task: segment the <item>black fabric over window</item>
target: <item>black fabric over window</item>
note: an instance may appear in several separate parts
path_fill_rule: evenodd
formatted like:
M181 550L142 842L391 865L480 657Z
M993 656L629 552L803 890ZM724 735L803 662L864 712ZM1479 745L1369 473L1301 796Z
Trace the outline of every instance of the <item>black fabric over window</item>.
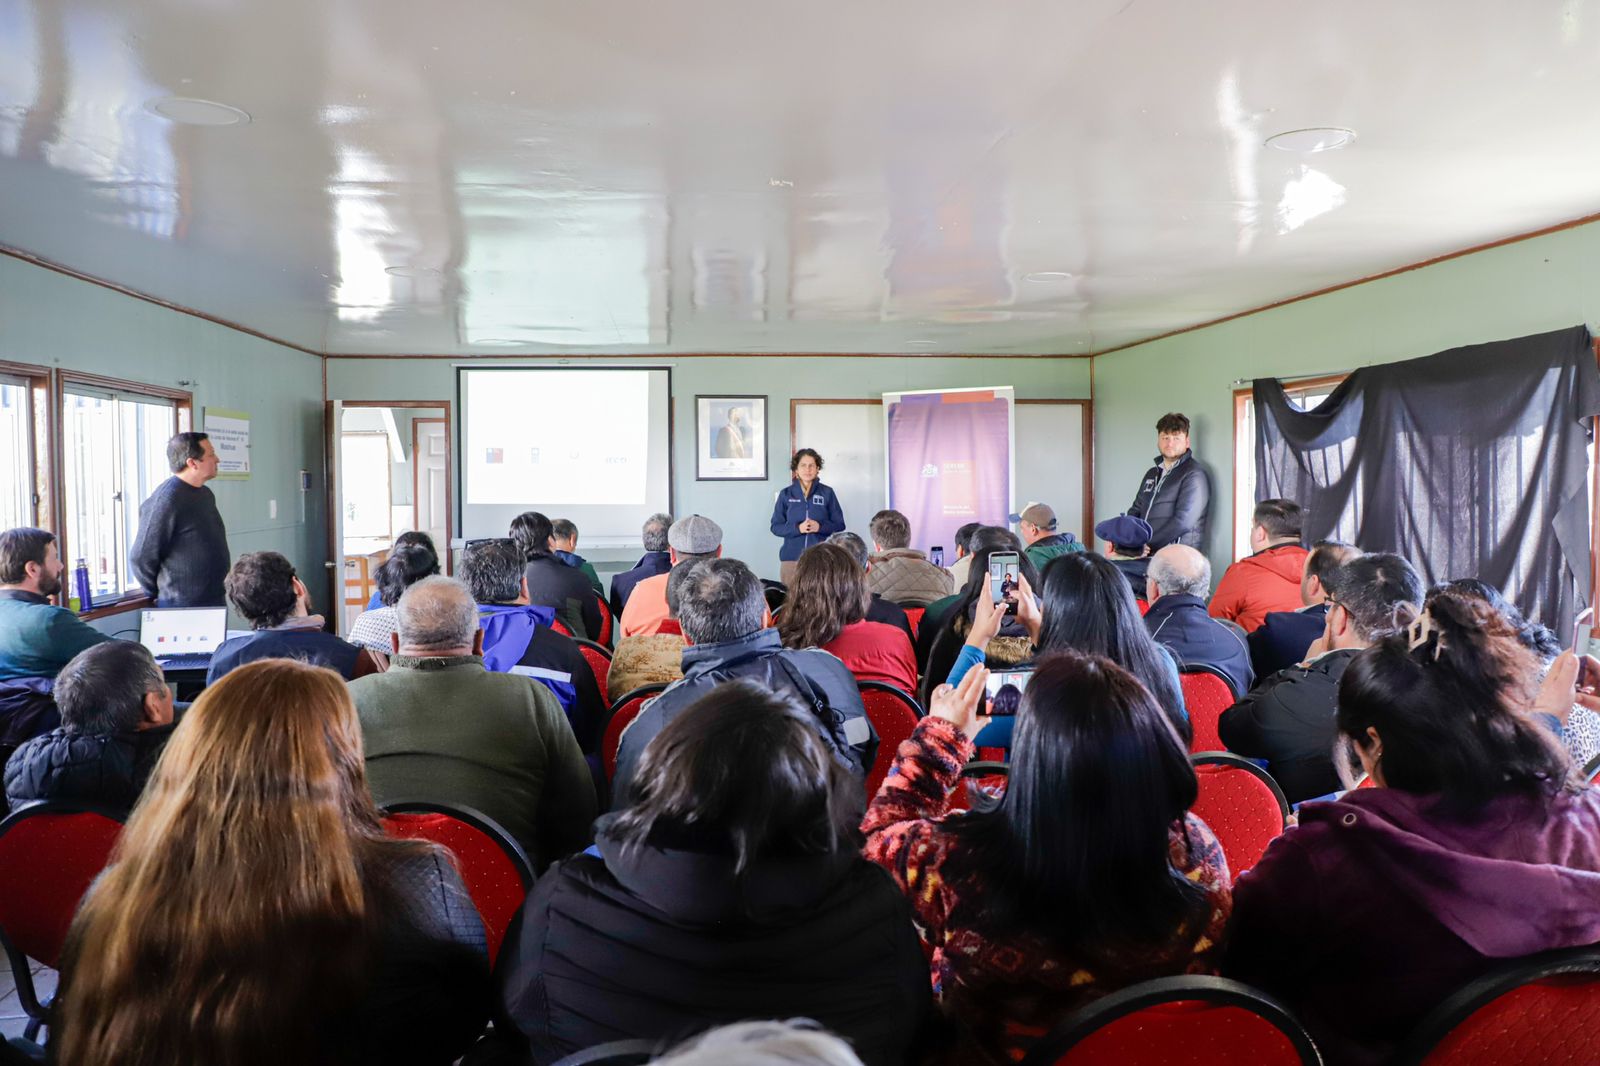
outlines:
M1562 630L1589 599L1588 417L1600 414L1600 377L1588 328L1581 326L1525 338L1457 348L1427 357L1355 370L1326 401L1310 412L1291 406L1278 379L1255 380L1257 499L1292 498L1307 508L1306 542L1333 537L1371 551L1393 551L1413 562L1427 583L1474 575L1499 587L1531 617Z

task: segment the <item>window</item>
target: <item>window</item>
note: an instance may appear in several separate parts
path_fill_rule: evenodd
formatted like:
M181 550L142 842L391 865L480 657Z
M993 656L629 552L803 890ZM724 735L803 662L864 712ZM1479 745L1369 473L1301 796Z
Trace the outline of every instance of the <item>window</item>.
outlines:
M138 533L139 506L170 473L166 457L166 442L188 421L186 394L150 395L62 376L62 450L65 514L64 559L70 571L80 559L88 565L91 587L97 601L139 591L128 565L128 555Z
M341 478L344 512L343 537L347 540L377 539L386 548L392 538L391 454L388 434L380 432L342 432Z
M1234 558L1239 559L1250 554L1250 531L1256 496L1255 442L1256 438L1252 389L1244 388L1234 390L1235 415L1234 496L1233 506ZM1285 386L1285 393L1289 402L1301 410L1308 411L1318 406L1332 394L1348 375L1336 374L1301 380Z
M0 363L0 456L6 457L0 464L0 529L28 526L48 527L51 523L50 512L51 501L46 423L50 372L42 368Z

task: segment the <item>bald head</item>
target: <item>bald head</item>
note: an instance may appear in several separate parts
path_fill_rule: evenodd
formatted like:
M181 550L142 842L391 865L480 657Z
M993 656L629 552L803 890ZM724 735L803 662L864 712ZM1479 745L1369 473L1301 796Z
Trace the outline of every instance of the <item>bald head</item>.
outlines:
M1204 600L1209 596L1211 577L1210 565L1206 557L1194 548L1183 545L1169 545L1156 552L1152 558L1147 571L1148 599L1153 602L1165 595L1192 595Z
M411 585L396 604L397 620L397 652L410 657L472 654L479 631L478 606L464 583L451 578L432 576Z

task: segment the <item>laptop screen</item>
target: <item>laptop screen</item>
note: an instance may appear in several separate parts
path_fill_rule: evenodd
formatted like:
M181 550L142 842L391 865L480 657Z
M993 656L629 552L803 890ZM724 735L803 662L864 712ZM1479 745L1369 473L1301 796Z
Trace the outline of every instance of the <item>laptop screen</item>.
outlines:
M227 609L217 608L156 608L140 610L140 641L157 659L181 655L213 653L226 638Z

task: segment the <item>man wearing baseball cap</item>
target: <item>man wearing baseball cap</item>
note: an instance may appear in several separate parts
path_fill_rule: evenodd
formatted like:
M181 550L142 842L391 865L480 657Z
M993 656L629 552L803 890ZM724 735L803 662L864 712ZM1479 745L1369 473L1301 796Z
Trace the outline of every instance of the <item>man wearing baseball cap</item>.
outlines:
M1018 526L1019 535L1027 546L1025 552L1041 573L1050 560L1062 555L1084 551L1085 547L1071 532L1057 532L1057 519L1052 508L1044 503L1031 502L1020 512L1009 516L1010 521Z
M1102 521L1095 526L1095 536L1107 544L1106 558L1127 577L1137 598L1144 598L1149 558L1146 548L1152 533L1151 525L1142 518L1124 514Z
M663 623L672 616L667 603L667 585L670 571L638 582L629 596L621 618L619 638L659 632ZM717 523L704 516L694 514L673 522L666 537L672 566L718 557L722 554L723 531Z

